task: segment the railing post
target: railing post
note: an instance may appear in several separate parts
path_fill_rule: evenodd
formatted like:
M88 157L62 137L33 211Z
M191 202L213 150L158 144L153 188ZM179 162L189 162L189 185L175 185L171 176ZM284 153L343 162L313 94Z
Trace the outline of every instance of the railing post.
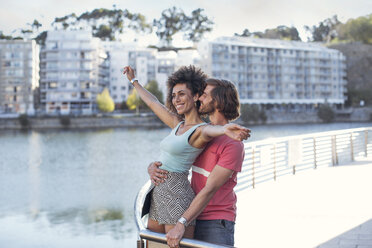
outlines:
M368 130L365 130L365 157L369 156L368 155Z
M353 136L351 132L350 135L350 145L351 157L351 161L354 161L354 151L353 140Z
M337 135L334 136L334 140L335 144L334 142L335 146L334 150L335 152L335 161L337 166L339 164L338 161L337 144Z
M144 243L143 239L139 238L141 239L137 240L137 248L144 248Z
M331 136L331 150L332 162L332 166L336 165L335 164L334 148L334 136Z
M255 150L253 146L252 149L252 185L254 189L255 187L255 160L254 162L255 156Z
M274 162L273 160L274 164L273 162L274 166L274 181L276 181L276 144L274 144L273 151L273 158Z
M337 151L336 139L336 135L334 135L331 140L332 142L332 165L334 166L338 164Z
M314 136L313 141L313 147L314 161L314 169L318 168L317 167L316 151L316 140Z

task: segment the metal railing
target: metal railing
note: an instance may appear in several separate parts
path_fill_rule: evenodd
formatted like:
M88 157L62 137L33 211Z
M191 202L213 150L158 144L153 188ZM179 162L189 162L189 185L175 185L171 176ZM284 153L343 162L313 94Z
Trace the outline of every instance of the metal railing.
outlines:
M354 161L372 154L372 127L370 128L361 128L322 132L303 135L283 137L254 142L245 142L245 158L243 164L241 173L238 174L238 183L234 190L237 192L250 188L255 188L257 184L272 180L277 180L277 178L286 175L295 174L302 171L330 166L334 166ZM138 193L134 204L135 220L139 233L139 239L136 247L144 247L144 240L150 241L148 247L167 247L165 234L156 233L146 229L142 215L142 208L149 188L152 182L148 181L141 189ZM185 238L181 240L180 247L194 248L205 247L231 247L229 246L219 245Z
M145 226L144 221L145 217L142 218L142 208L144 204L146 195L151 185L150 179L141 189L138 193L135 202L134 206L135 220L139 233L139 237L137 243L137 248L142 248L146 246L144 240L148 241L146 248L150 248L152 247L157 248L163 248L169 247L165 244L167 244L167 240L164 234L159 233L148 230ZM180 247L189 248L219 248L230 247L232 246L220 245L210 243L192 239L183 238L180 243Z
M320 167L335 166L343 163L347 163L372 154L372 128L358 128L354 129L349 129L308 134L304 135L292 136L277 138L254 142L245 142L245 157L241 173L238 174L238 184L235 189L236 192L249 188L254 188L257 184L271 180L275 180L279 177L290 174L295 174L302 171L310 169L316 169Z

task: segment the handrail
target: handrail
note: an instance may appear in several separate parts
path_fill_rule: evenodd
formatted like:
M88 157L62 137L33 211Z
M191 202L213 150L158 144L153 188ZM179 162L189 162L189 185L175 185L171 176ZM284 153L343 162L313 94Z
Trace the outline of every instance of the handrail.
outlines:
M142 216L142 208L144 204L147 193L151 186L151 181L149 180L142 187L138 193L136 197L134 206L135 220L139 234L139 239L138 246L142 248L142 244L143 244L142 240L147 240L152 241L163 244L167 244L167 240L164 234L151 231L146 228L143 221ZM233 246L220 245L202 241L198 240L183 238L180 243L180 247L191 248L222 248L231 247Z
M262 183L271 180L275 180L279 177L290 174L294 174L309 169L316 169L321 167L338 165L341 163L353 161L362 157L372 156L372 135L367 135L372 132L372 127L360 128L321 132L301 135L276 138L253 142L244 142L245 158L242 168L242 172L238 174L238 184L235 191L238 192L251 187L254 189L256 184ZM142 207L144 203L146 195L151 185L150 179L141 189L138 193L134 204L135 220L139 234L139 247L143 247L143 240L150 240L162 244L166 244L166 235L150 231L146 228L142 219ZM183 238L180 243L181 247L195 248L202 247L212 248L223 247L232 247L190 239Z
M231 246L215 244L198 240L183 238L180 242L180 247L185 248L231 248ZM156 241L158 243L167 244L167 240L164 234L159 233L151 231L147 229L144 229L140 231L140 238L152 241Z
M300 135L274 138L253 142L245 142L245 158L242 168L242 172L238 174L238 184L234 191L238 192L248 188L255 188L256 185L270 180L275 180L279 177L290 174L295 174L302 171L310 169L315 169L328 166L335 166L346 162L350 162L372 154L372 135L367 134L372 132L372 127L367 127L363 128L359 128L322 132Z

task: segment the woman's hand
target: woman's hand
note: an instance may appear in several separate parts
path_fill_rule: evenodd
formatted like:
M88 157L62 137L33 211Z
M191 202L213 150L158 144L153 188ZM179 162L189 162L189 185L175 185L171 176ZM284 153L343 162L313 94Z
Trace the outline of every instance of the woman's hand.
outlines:
M129 66L125 66L127 67L124 67L123 73L124 75L127 74L127 77L130 82L134 77L135 79L135 74L134 69Z
M250 136L250 134L251 130L249 129L233 123L230 123L223 126L223 127L225 135L226 135L235 140L240 141L248 139Z

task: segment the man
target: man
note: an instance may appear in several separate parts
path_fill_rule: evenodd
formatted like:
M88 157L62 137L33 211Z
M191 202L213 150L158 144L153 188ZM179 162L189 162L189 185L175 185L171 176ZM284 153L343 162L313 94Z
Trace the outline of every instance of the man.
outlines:
M192 220L197 219L194 238L208 242L234 246L234 228L236 216L236 196L233 190L237 182L237 173L241 171L242 163L244 159L244 146L242 142L235 141L226 136L221 136L212 140L205 148L194 163L191 184L196 196L189 207L184 213L174 228L169 231L166 235L169 247L177 247L185 232L185 228ZM230 82L226 80L212 79L208 79L204 93L199 99L201 105L199 110L201 114L208 114L212 125L224 125L233 120L239 117L239 99L237 91L234 85ZM151 180L156 184L161 183L166 177L166 172L158 168L161 164L160 162L155 162L150 164L148 170Z

